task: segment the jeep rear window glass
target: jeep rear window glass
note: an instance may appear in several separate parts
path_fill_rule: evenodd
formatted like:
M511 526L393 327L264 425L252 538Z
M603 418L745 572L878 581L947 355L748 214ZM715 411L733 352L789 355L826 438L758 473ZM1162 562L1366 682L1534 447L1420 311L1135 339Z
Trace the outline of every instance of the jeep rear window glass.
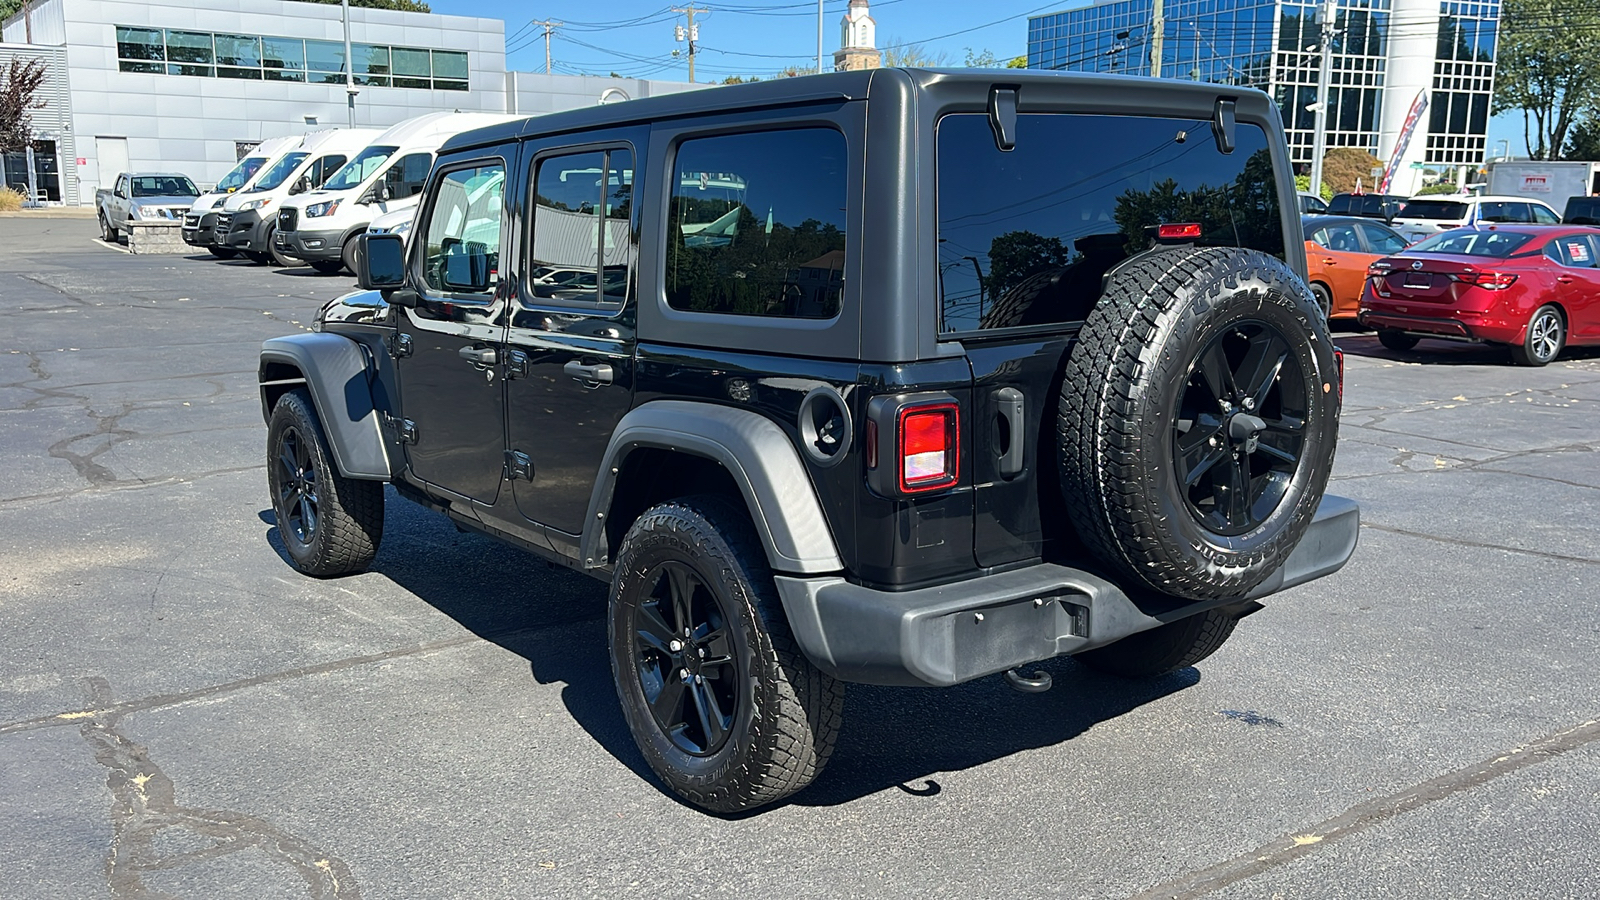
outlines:
M1153 246L1159 224L1199 224L1198 245L1250 248L1283 257L1284 234L1273 167L1264 130L1241 122L1236 128L1236 150L1223 155L1213 138L1210 121L1065 114L1019 115L1015 149L999 151L987 115L951 114L938 124L938 262L943 304L943 331L959 332L1082 321L1098 299L1104 274L1126 258Z
M539 161L536 179L530 262L526 295L531 299L594 304L600 302L619 305L626 300L636 246L632 239L633 164L631 150L617 149L552 157Z
M1411 219L1442 220L1461 220L1466 217L1467 207L1465 203L1456 202L1421 200L1412 200L1405 203L1401 211L1401 217Z
M677 155L669 214L665 282L668 305L679 310L752 316L827 319L839 314L843 289L846 235L847 145L841 132L823 127L728 135L684 141Z

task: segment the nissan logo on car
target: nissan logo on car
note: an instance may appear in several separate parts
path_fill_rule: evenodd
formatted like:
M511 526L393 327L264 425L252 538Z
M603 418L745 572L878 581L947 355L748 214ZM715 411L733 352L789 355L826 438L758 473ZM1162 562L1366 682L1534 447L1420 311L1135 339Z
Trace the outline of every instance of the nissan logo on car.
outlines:
M1419 260L1420 261L1414 261L1411 265L1412 270L1420 270L1423 266L1423 262Z

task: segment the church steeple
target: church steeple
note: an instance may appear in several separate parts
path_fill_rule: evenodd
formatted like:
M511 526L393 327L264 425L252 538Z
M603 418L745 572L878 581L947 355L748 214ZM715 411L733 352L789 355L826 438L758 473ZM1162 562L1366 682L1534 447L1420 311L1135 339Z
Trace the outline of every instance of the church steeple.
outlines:
M845 71L873 68L881 66L881 55L875 46L875 21L870 14L868 0L850 0L848 9L841 21L841 49L834 54L836 70Z

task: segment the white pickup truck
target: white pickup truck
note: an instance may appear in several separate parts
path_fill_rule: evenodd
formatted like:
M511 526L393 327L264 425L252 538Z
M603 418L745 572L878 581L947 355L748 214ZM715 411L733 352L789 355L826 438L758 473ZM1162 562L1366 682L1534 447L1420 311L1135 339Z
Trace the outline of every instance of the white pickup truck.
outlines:
M174 173L122 173L117 176L113 188L96 190L96 207L103 238L110 242L117 242L123 223L135 220L168 219L180 222L200 193L194 182L185 175Z

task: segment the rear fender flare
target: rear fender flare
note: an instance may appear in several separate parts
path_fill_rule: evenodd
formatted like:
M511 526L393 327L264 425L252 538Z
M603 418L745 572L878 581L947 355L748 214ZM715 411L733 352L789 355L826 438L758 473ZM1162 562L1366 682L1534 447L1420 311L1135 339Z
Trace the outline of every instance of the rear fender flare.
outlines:
M268 363L285 363L299 370L314 404L339 471L348 478L390 481L393 472L382 432L380 414L374 405L371 381L375 374L362 346L349 338L331 333L308 333L269 339L263 343L261 354L262 372ZM264 416L270 420L271 410L268 404L268 386L263 379L261 392Z
M590 569L607 564L606 512L611 508L618 475L630 453L641 448L661 448L708 458L722 465L737 485L763 543L771 568L778 573L815 574L838 572L844 568L810 478L791 439L770 419L751 411L697 402L660 400L633 409L620 421L609 442L593 490L581 544L581 565Z

